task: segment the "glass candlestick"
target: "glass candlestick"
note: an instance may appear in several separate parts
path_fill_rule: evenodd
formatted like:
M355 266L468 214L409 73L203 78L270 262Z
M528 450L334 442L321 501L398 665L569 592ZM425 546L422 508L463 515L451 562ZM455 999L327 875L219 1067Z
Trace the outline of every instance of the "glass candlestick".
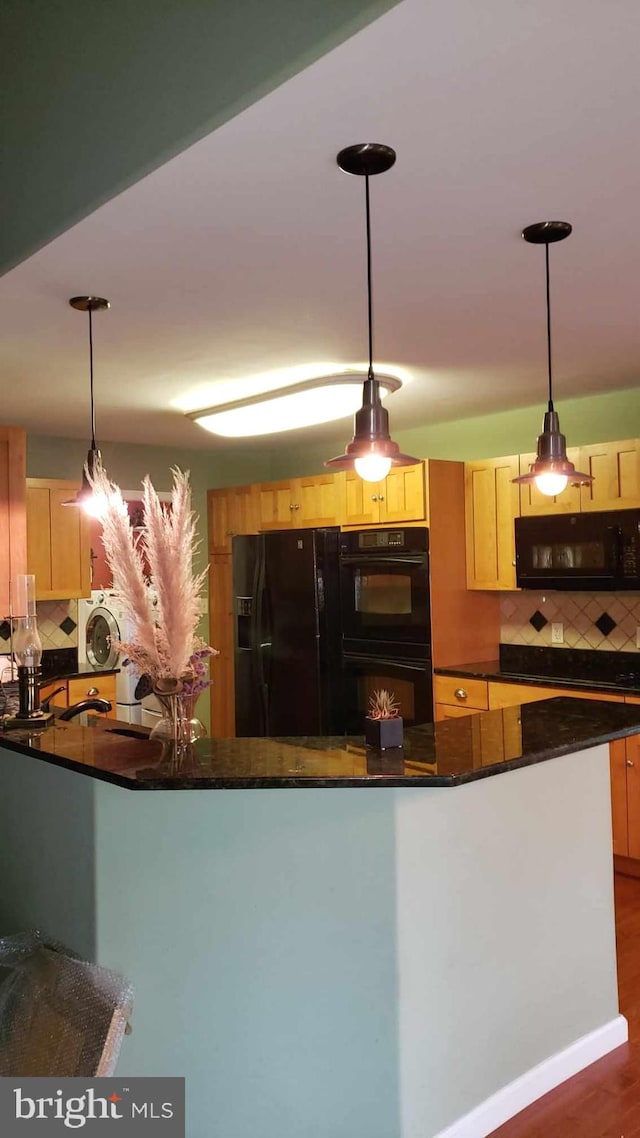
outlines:
M42 647L37 625L35 590L35 576L31 574L17 575L16 604L18 615L15 620L15 628L13 636L13 652L18 665L18 678L19 716L29 718L40 715L40 691Z

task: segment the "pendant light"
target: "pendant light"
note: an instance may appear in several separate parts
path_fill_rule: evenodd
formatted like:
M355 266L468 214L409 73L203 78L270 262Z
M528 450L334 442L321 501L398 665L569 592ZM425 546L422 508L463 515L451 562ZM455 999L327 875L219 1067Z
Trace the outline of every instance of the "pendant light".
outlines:
M388 413L381 403L379 383L374 374L373 361L371 248L369 177L387 171L396 162L395 150L385 145L369 143L350 146L340 151L336 161L341 170L352 175L364 176L365 184L369 362L367 376L363 385L363 405L355 414L354 435L344 454L328 460L324 465L334 470L355 470L364 481L375 482L385 478L391 466L413 465L420 460L400 452L398 445L390 438Z
M108 309L111 303L104 298L91 296L77 296L70 299L68 304L76 310L88 313L89 321L90 396L91 426L91 442L83 472L81 487L74 498L63 503L66 506L73 506L81 508L90 516L99 518L103 512L105 504L101 496L94 492L88 480L87 473L92 477L102 466L101 454L96 445L95 428L92 316L93 312Z
M557 496L569 485L588 484L594 481L590 475L576 471L574 465L567 457L565 436L560 432L559 417L554 408L552 389L551 333L549 266L549 245L563 240L571 234L573 228L568 222L549 221L531 224L522 231L522 238L530 244L545 245L548 377L548 408L544 416L542 432L537 441L537 455L527 474L514 478L513 482L526 485L534 484L541 493L548 496Z

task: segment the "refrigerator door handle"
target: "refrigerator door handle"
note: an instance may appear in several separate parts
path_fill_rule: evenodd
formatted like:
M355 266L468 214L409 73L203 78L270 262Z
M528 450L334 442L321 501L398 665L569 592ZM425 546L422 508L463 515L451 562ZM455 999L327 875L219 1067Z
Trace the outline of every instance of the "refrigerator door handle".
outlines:
M271 646L270 642L266 642L264 612L266 603L265 560L264 545L256 564L256 573L254 585L254 598L253 611L254 615L253 632L253 643L256 661L258 698L262 726L264 735L269 735L268 702L267 680L265 672L265 652L269 650Z

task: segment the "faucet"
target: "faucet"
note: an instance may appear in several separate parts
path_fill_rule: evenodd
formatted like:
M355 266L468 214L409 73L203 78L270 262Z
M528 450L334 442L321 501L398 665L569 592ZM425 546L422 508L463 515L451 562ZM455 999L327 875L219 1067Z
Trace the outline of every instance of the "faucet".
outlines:
M101 698L86 698L67 708L57 717L61 721L67 721L72 719L79 714L86 711L94 711L106 713L112 710L112 703L108 700Z
M50 701L59 693L66 691L66 684L63 684L57 687L42 700L40 706L42 711L46 713L50 712Z

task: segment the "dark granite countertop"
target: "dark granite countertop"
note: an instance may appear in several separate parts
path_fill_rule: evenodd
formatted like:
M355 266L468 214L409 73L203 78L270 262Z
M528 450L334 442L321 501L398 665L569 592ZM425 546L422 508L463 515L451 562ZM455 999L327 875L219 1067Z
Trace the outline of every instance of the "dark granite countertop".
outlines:
M626 694L640 695L640 690L637 686L617 684L597 681L513 672L501 670L499 660L462 664L460 666L434 667L434 673L438 675L449 675L519 684L539 685L577 690L579 689L600 691L604 694L617 694L622 697Z
M144 730L90 715L35 731L13 730L0 734L0 768L3 748L9 748L77 772L133 790L414 786L425 787L454 786L519 768L640 732L640 710L638 706L562 697L406 729L404 750L376 754L366 749L361 738L332 737L272 739L199 740L180 758L164 751L161 743L148 739Z
M640 653L520 646L501 644L499 659L434 668L435 674L515 683L581 689L611 694L640 696Z

